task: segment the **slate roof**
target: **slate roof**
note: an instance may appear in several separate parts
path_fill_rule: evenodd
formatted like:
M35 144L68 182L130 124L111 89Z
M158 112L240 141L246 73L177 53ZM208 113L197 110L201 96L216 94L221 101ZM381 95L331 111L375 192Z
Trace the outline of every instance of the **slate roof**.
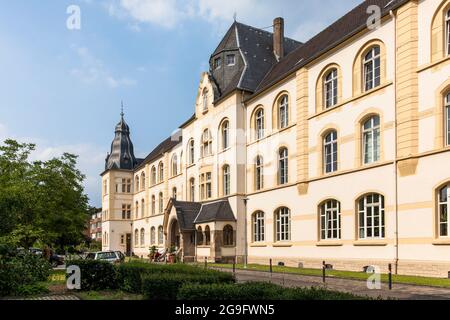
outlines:
M127 170L131 170L137 165L138 161L135 157L133 144L130 137L130 130L128 124L125 122L123 113L121 113L121 119L115 128L115 136L111 144L111 149L110 154L108 154L105 160L105 170L114 169Z
M376 5L380 7L382 16L389 14L389 11L397 8L410 0L366 0L325 29L309 40L303 45L281 59L279 63L275 65L259 84L250 99L293 72L299 69L326 52L332 49L352 36L361 31L367 28L367 20L370 16L366 11L369 5Z
M182 142L182 136L180 135L174 135L166 139L150 152L145 159L141 160L139 164L135 168L135 170L138 170L142 168L148 163L150 163L162 156L164 153L169 151Z
M228 199L224 199L208 203L191 202L181 201L171 199L172 204L176 210L177 218L181 231L195 231L195 224L215 221L236 221L234 214L228 201Z

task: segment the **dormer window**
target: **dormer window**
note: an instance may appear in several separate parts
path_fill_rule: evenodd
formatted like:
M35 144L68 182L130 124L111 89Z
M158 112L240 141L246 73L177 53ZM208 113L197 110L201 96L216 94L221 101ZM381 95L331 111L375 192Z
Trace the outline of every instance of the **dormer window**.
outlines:
M226 62L227 66L234 66L235 64L235 55L233 54L228 54L226 57Z
M214 69L219 69L221 66L222 62L220 57L219 57L215 59L214 62Z

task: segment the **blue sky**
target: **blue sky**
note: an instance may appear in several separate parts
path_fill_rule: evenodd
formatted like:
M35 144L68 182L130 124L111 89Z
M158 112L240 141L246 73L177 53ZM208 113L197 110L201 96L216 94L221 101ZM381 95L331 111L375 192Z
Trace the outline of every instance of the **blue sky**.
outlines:
M0 5L0 139L11 138L35 143L39 146L32 158L44 160L68 151L79 155L79 167L87 176L85 187L93 205L100 205L100 173L103 169L105 156L109 150L114 128L119 119L120 101L124 101L127 122L130 126L137 157L143 157L193 113L194 103L201 72L206 71L210 55L232 22L235 11L238 21L257 27L270 27L275 16L285 17L286 35L304 42L362 1L358 0L320 0L316 1L298 0L123 0L1 0ZM67 9L71 5L78 5L81 10L81 30L70 30L66 27Z

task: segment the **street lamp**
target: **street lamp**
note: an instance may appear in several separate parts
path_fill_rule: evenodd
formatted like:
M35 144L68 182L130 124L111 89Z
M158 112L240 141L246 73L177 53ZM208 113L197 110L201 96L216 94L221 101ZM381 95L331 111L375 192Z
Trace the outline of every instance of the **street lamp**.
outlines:
M245 236L244 245L244 269L247 269L248 250L247 235L247 202L250 200L248 199L250 198L246 197L244 198L243 198L245 210L244 209L245 214L244 227L244 238Z

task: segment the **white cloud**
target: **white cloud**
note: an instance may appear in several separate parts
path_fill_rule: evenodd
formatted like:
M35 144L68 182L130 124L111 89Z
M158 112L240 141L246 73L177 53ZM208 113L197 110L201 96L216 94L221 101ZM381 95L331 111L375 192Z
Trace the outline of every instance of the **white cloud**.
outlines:
M72 48L78 57L80 62L79 66L71 69L70 74L86 84L92 84L98 82L102 83L108 86L112 89L125 86L133 86L137 84L137 81L125 76L115 77L105 66L102 60L95 57L87 47L78 47L73 44Z

